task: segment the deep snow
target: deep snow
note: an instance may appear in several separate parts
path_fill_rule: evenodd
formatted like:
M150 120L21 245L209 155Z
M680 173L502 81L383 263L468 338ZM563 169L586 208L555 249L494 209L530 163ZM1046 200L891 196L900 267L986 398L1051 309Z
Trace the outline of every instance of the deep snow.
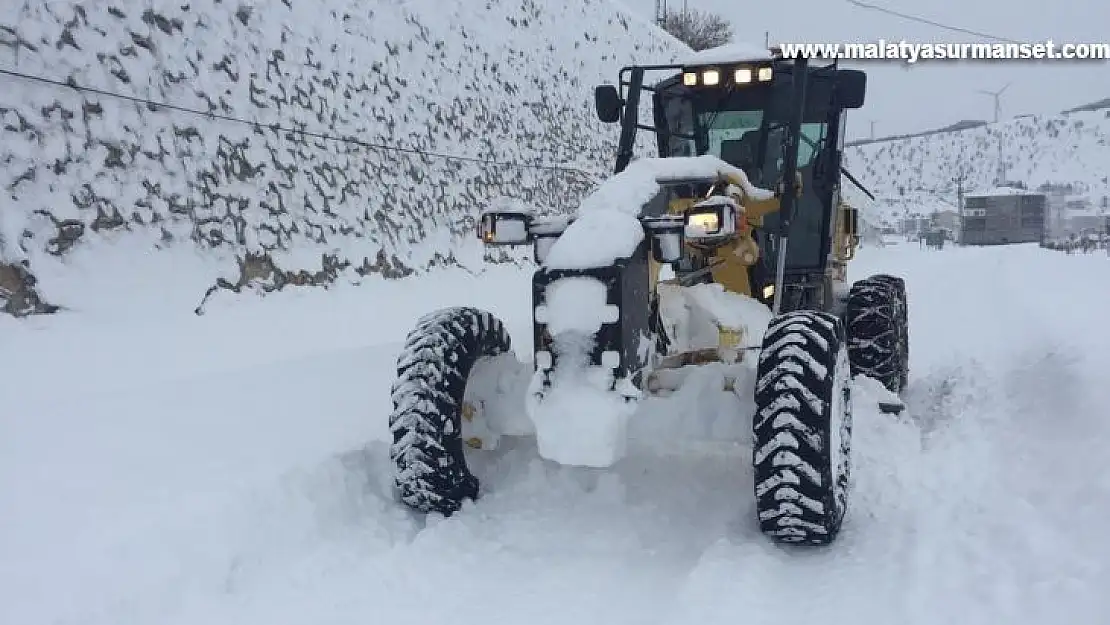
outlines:
M686 414L650 413L632 418L629 456L609 470L566 468L539 460L533 444L503 439L497 451L472 453L488 494L453 519L418 519L389 499L386 429L392 368L405 333L419 315L446 304L478 304L506 319L520 353L529 351L529 274L505 267L475 277L457 269L406 282L371 281L359 287L295 291L215 305L201 318L160 294L155 266L143 291L89 281L81 310L48 318L0 321L0 398L0 622L109 624L452 623L682 624L794 622L815 615L829 623L1100 624L1110 612L1110 542L1101 529L1110 510L1110 476L1104 454L1110 441L1110 341L1106 325L1110 263L1104 255L1068 256L1027 246L930 252L913 245L862 249L852 274L892 271L907 276L911 310L912 369L906 415L897 418L857 406L853 496L841 539L827 550L784 549L767 543L754 524L748 449L736 414L750 409L745 399L720 400L711 368L681 388ZM182 281L203 275L196 259L180 258L175 268Z

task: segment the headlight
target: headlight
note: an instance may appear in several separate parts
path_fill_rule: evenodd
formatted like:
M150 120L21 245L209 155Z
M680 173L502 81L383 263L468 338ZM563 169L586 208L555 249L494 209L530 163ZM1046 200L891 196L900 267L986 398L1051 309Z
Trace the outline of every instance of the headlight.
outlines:
M738 218L741 210L733 199L722 196L712 196L696 204L685 212L684 221L684 235L686 240L699 245L715 245L722 244L730 240L736 235Z
M687 228L693 229L701 234L706 235L714 234L720 231L720 216L716 213L698 213L691 214L687 220Z
M752 70L749 68L740 68L735 71L735 82L739 84L751 83L752 79Z

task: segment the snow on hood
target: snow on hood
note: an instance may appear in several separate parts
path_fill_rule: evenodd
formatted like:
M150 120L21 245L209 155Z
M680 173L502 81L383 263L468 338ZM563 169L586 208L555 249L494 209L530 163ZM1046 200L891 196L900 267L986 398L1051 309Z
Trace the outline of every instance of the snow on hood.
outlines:
M767 61L773 58L770 50L765 47L750 43L742 42L736 42L696 52L683 58L681 63L687 65L727 64L754 61Z
M748 198L759 201L773 198L773 192L754 186L743 171L712 155L695 157L645 158L633 162L622 172L606 180L583 201L578 210L578 217L554 243L548 253L544 265L553 269L581 269L611 265L616 259L629 257L644 238L643 228L638 220L643 206L660 192L660 183L685 179L725 177L738 184Z

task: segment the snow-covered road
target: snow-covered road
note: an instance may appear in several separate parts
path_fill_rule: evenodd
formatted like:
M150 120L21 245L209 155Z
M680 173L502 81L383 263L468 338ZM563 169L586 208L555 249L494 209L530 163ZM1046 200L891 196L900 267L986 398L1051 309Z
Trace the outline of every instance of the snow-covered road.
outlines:
M748 448L727 441L735 433L710 406L701 423L667 430L681 453L642 449L609 471L545 464L525 441L476 459L487 496L451 520L421 520L392 503L388 488L385 424L396 351L416 316L450 303L480 305L506 319L521 351L528 350L528 274L507 268L476 278L457 271L409 282L290 294L218 308L199 318L185 310L149 321L150 303L130 316L88 314L18 322L0 317L0 568L0 623L249 625L379 623L684 624L789 622L811 616L833 623L1102 624L1110 621L1110 541L1103 530L1110 503L1110 263L1105 256L1068 256L1027 246L933 252L899 246L864 250L852 269L856 278L879 270L906 275L910 295L912 368L907 414L897 418L861 408L856 416L854 496L840 541L824 550L785 549L768 544L754 525ZM695 444L699 438L723 438L713 447Z

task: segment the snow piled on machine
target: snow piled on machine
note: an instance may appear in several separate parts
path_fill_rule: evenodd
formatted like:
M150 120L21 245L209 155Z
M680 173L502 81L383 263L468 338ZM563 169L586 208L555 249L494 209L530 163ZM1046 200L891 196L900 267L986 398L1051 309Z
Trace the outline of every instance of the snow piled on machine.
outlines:
M772 59L772 53L768 48L747 42L736 42L699 51L688 55L682 59L682 63L687 66L737 63L759 61L768 61Z
M721 284L710 283L684 287L668 284L659 284L660 310L663 323L676 351L704 349L718 346L720 329L743 331L744 346L754 346L764 334L772 316L771 312L765 305L751 297L726 291Z
M524 391L531 381L532 369L527 363L522 363L512 351L494 357L479 359L471 369L464 395L464 412L461 424L461 437L469 446L484 450L493 450L499 448L501 436L529 436L535 433L534 427L527 415Z
M589 366L589 356L594 346L594 337L604 324L619 320L619 308L607 302L607 289L603 283L591 277L568 277L551 283L546 290L544 303L535 312L538 321L546 324L553 339L552 350L558 355L559 365L551 373L551 386L539 400L545 373L537 370L529 390L529 414L535 427L539 452L544 458L568 465L603 467L610 466L624 456L627 421L636 406L621 394L608 391L614 380L611 368ZM626 383L630 395L635 395L635 389Z
M746 197L756 200L766 200L773 196L773 192L754 186L743 171L712 155L705 155L696 157L644 158L632 163L622 172L608 179L583 200L578 211L578 217L552 246L544 263L548 269L582 269L610 265L618 259L630 256L643 239L644 231L638 220L642 207L659 193L661 183L685 179L712 179L720 176L740 181L740 186Z
M608 467L625 456L627 424L641 394L629 379L613 380L615 364L603 361L601 366L591 366L589 357L602 324L619 321L619 309L608 302L606 285L591 277L569 277L551 282L536 312L536 321L546 324L558 365L550 374L550 387L543 390L544 370L537 371L529 388L528 413L535 427L540 456L567 465ZM584 269L608 266L633 254L646 235L639 219L642 207L659 193L661 183L678 180L726 178L737 184L745 197L761 201L772 197L772 192L753 186L743 172L712 155L684 158L646 158L635 161L627 169L605 182L582 202L576 219L553 244L543 264L549 269ZM762 305L753 300L737 306L737 298L712 286L691 291L688 302L676 304L685 316L697 309L709 330L703 338L707 347L717 345L718 329L738 330L741 336L761 336L768 320L749 308Z

